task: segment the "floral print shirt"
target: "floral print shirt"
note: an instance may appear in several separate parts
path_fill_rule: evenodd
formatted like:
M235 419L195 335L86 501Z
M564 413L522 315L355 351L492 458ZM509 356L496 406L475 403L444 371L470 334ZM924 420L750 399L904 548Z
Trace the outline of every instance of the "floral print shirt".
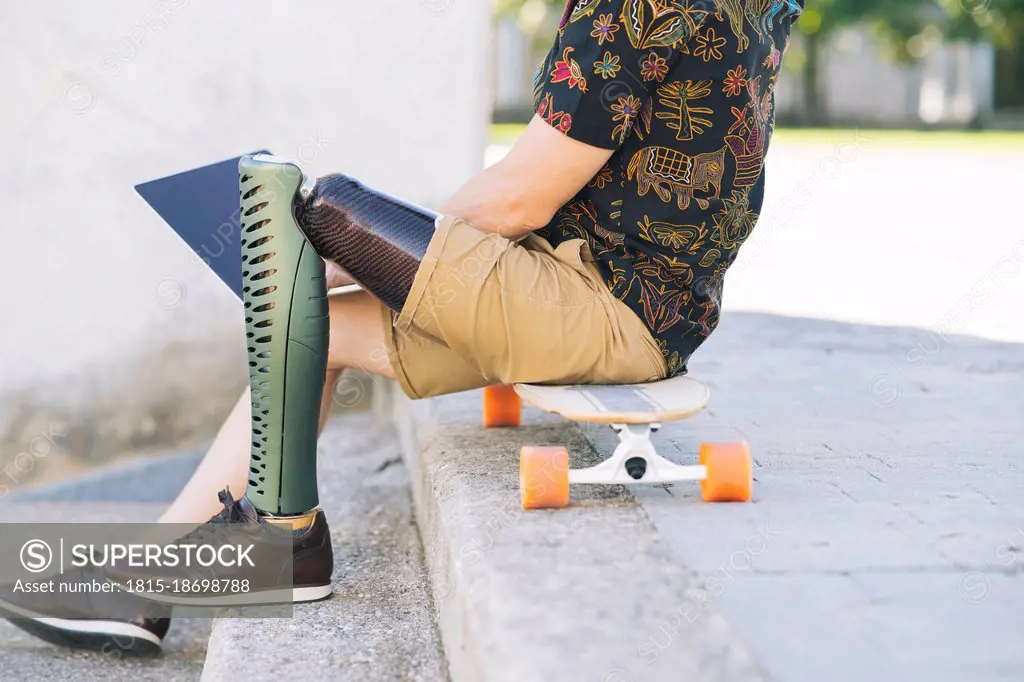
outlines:
M802 11L804 0L569 0L552 49L535 78L534 101L537 113L563 134L593 146L615 150L606 166L537 233L555 244L570 238L585 238L611 291L640 316L661 348L670 376L684 372L690 356L718 325L725 273L756 224L763 200L765 158L774 125L774 89L792 25Z

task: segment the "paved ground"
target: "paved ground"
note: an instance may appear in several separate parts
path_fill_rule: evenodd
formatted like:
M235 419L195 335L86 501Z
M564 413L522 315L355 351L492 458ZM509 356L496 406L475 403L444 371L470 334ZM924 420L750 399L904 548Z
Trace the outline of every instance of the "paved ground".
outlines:
M1020 388L1024 383L1024 346L956 338L904 383L878 388L876 377L890 370L893 358L927 337L911 330L735 313L692 368L713 387L711 410L690 422L668 426L661 434L668 456L690 462L699 442L742 438L750 441L756 460L755 504L722 506L702 505L697 487L639 489L636 495L683 563L701 575L701 594L678 604L665 604L665 618L701 619L709 605L728 620L771 679L798 682L824 680L1024 680L1024 656L1018 643L1024 627L1024 458L1024 425L1020 420ZM656 657L665 647L684 646L667 628L637 635L637 658ZM592 429L595 443L608 452L615 437Z
M780 144L772 150L768 168L768 190L761 220L727 280L726 301L731 308L863 323L923 327L1010 341L1024 341L1024 318L1018 313L1024 306L1024 217L1011 208L1019 191L1024 148L890 146L873 140L869 134L837 133L832 144Z

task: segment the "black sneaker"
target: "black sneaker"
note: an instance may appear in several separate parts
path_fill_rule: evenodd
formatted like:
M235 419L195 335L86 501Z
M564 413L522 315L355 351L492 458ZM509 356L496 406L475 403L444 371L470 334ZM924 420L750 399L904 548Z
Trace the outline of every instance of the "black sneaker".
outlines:
M327 599L332 593L333 553L329 529L323 511L318 509L297 517L277 517L259 512L246 497L235 500L226 488L218 494L225 508L209 521L175 542L180 548L188 545L239 550L237 554L228 553L229 560L240 565L226 566L218 564L204 567L194 560L188 566L183 559L176 566L136 568L111 566L101 569L112 581L144 598L163 603L196 606L235 606L309 602Z
M118 590L110 592L27 593L14 591L11 585L0 586L0 615L17 627L49 643L71 648L109 653L117 652L145 656L157 655L161 650L162 642L170 626L170 608ZM108 581L102 574L85 571L76 571L56 578L55 583L81 584Z

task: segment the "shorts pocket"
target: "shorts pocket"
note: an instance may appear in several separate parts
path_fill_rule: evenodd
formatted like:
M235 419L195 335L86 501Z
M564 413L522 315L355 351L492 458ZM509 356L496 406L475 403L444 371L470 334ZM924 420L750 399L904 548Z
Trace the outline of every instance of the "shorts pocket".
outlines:
M585 240L577 238L564 241L554 250L553 255L556 259L568 265L588 279L590 283L611 295L596 265L588 244Z
M482 232L461 218L444 216L439 219L423 260L413 282L412 288L395 325L402 332L414 327L436 336L434 318L459 298L459 289L479 289L487 278L502 254L512 246L510 241L498 235Z

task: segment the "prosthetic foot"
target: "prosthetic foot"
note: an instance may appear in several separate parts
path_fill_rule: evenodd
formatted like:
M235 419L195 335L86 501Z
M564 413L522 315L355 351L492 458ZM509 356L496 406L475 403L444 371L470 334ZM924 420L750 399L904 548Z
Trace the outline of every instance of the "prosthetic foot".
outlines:
M252 443L247 498L262 513L278 516L305 514L318 506L316 455L319 414L324 386L329 336L329 324L324 263L295 225L291 209L303 179L298 166L267 156L243 157L239 164L242 240L243 290L252 405Z

